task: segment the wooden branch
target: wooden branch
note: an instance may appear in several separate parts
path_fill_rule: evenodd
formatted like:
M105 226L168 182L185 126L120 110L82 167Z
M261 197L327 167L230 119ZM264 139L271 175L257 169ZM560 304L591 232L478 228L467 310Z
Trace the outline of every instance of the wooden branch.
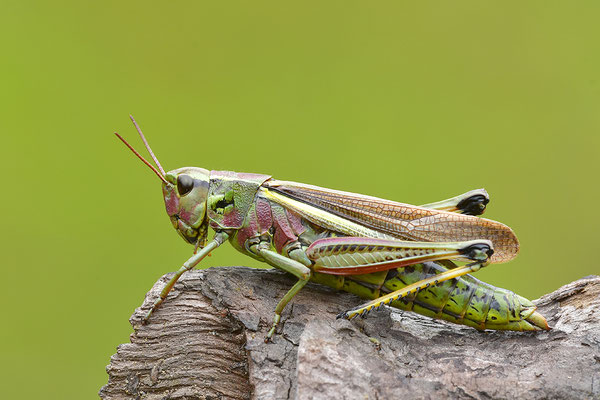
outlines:
M138 322L171 275L165 275L156 283L130 320L135 329L130 343L119 346L108 367L109 381L99 392L102 399L236 399L439 398L600 399L600 277L592 276L573 282L537 300L539 311L547 318L552 330L547 332L484 332L422 317L414 313L385 309L355 321L335 320L336 313L362 303L357 297L312 284L304 288L284 311L282 323L273 343L265 344L263 339L271 323L276 303L293 284L293 279L277 271L232 267L187 272L146 326Z

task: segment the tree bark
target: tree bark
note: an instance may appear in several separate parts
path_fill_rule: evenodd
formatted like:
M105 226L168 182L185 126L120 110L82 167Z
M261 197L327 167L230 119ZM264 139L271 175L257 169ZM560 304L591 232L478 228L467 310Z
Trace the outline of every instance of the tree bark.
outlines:
M335 319L336 314L363 302L351 294L337 292L319 285L309 284L288 304L273 343L265 344L263 339L271 324L275 305L295 281L279 271L232 267L187 272L179 281L167 299L153 315L147 325L140 324L141 318L172 274L164 275L148 293L142 306L136 310L130 320L135 331L131 336L131 343L120 345L107 368L109 381L100 391L101 399L338 399L438 398L600 399L600 277L592 276L570 283L536 301L539 310L547 319L553 330L527 333L490 331L484 332L388 308L370 314L368 318L351 321Z

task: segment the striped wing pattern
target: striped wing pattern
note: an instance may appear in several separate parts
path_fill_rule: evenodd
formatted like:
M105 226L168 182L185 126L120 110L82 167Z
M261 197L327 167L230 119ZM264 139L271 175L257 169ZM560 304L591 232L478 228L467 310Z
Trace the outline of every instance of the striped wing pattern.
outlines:
M424 208L359 194L339 191L293 182L270 180L262 185L268 189L300 202L305 203L372 229L403 240L437 242L452 242L485 239L492 241L495 253L490 260L493 263L501 263L513 259L519 251L519 243L514 233L508 226L492 220L461 214Z

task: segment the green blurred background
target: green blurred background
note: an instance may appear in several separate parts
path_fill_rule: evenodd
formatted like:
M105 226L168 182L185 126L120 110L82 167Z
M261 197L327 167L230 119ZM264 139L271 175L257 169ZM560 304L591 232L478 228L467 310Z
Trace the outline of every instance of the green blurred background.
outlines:
M376 2L340 1L299 3L230 1L214 4L178 1L161 4L138 1L64 1L42 2L3 0L0 18L2 92L0 96L1 163L6 179L2 193L3 224L1 233L4 312L0 354L0 378L5 398L93 398L108 378L104 369L118 344L126 342L132 330L127 320L154 282L163 274L177 269L193 250L174 231L164 211L159 182L111 133L117 130L142 150L127 114L134 114L166 169L189 166L271 174L275 177L418 204L434 201L484 186L493 198L486 216L511 225L521 240L522 252L514 262L482 270L477 277L533 299L573 280L599 271L591 256L597 246L599 224L600 64L598 2L427 2ZM259 264L224 246L204 266Z

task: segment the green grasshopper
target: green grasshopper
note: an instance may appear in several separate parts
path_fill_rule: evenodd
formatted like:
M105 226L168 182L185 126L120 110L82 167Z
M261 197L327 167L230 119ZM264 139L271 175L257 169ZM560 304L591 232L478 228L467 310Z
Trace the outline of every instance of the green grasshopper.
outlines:
M481 329L528 331L549 329L547 322L532 302L508 290L494 287L468 275L491 263L502 263L513 259L519 251L519 243L511 228L498 222L477 217L483 213L489 200L487 192L481 188L446 200L420 206L409 205L373 197L293 182L276 180L267 175L226 171L211 171L196 167L186 167L165 172L134 119L130 117L158 170L147 161L117 133L120 140L160 178L167 213L174 227L185 241L195 246L194 253L168 282L145 316L144 323L163 301L183 273L193 268L206 256L228 240L240 252L294 275L298 280L276 306L274 319L265 341L273 337L285 306L310 280L356 294L371 301L339 314L338 318L350 319L368 314L372 310L386 305ZM209 225L215 233L213 239L207 242Z

